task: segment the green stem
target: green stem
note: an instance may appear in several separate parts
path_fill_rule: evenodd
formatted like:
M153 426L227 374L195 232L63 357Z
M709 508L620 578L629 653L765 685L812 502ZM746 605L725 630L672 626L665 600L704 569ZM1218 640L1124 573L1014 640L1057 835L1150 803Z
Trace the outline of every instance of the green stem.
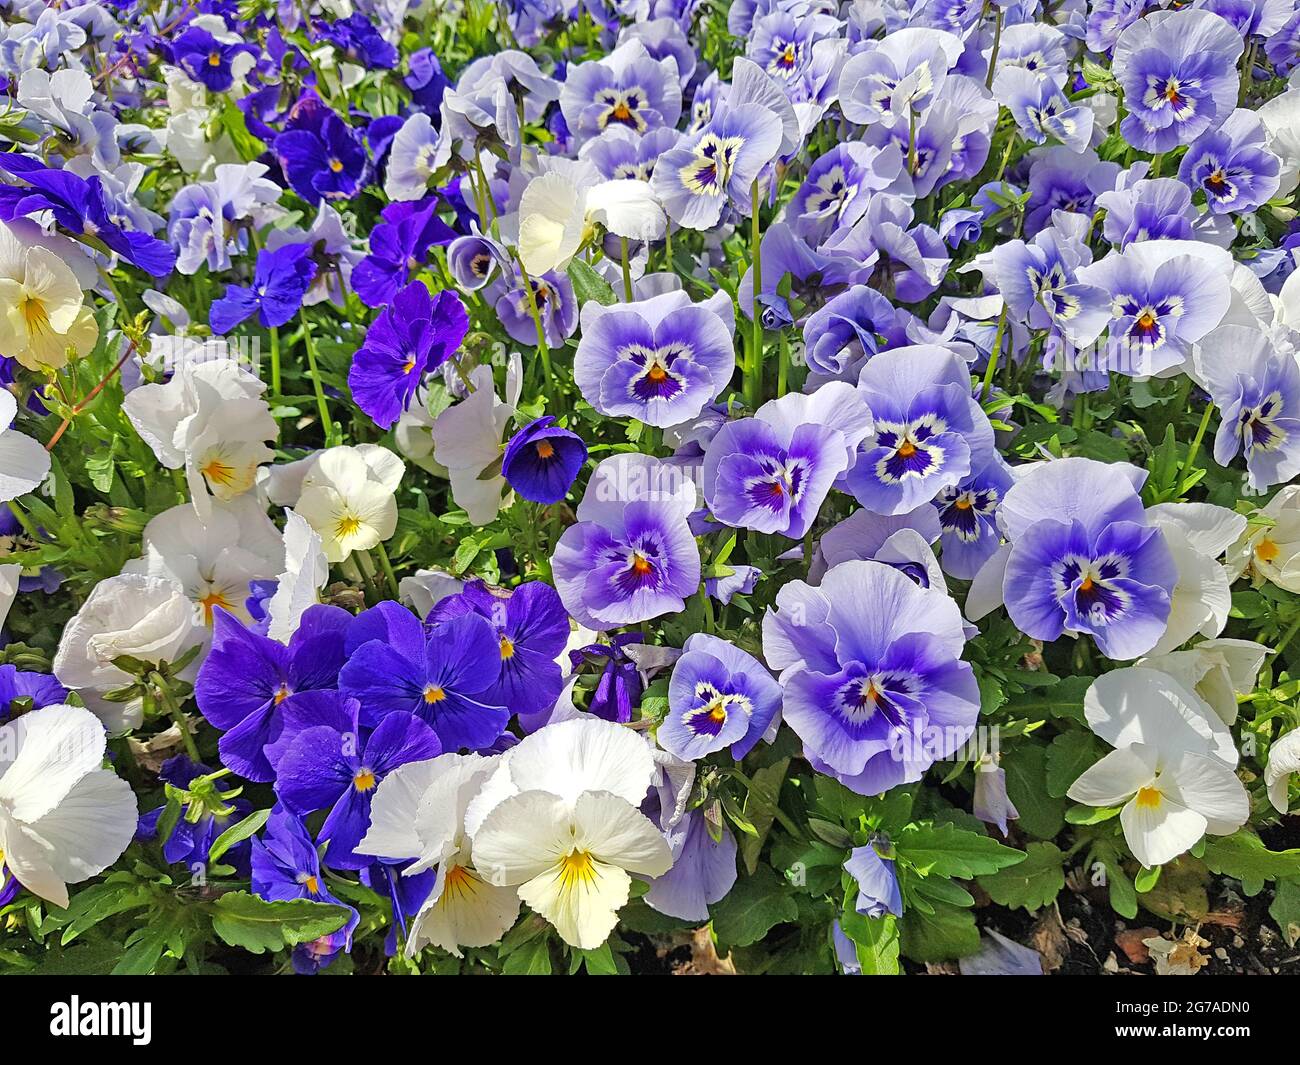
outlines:
M1182 496L1182 484L1185 475L1197 456L1208 427L1212 415L1215 408L1213 403L1207 403L1205 410L1192 443L1183 462L1180 466L1176 480L1179 496Z
M782 397L787 393L790 362L789 342L786 334L783 330L779 335L777 397Z
M152 673L149 679L159 699L178 728L188 756L196 763L200 762L200 756L184 715L169 689L165 680L159 673Z
M381 568L393 599L398 599L400 595L398 582L384 545L382 541L377 544L373 550L377 554Z
M796 839L802 839L805 835L788 815L780 807L774 800L773 807L776 820ZM732 768L729 772L749 789L753 788L753 781L738 768ZM779 800L779 794L773 798Z
M747 401L752 412L759 406L762 393L763 333L760 297L762 288L761 229L759 199L760 183L756 177L751 185L751 272L753 284L752 315L752 348L747 369L745 388Z
M1300 629L1300 617L1297 617L1296 621L1291 624L1271 652L1272 656L1280 656L1282 652L1288 645Z
M981 393L981 401L986 400L991 392L992 384L997 368L1008 316L1007 307L1005 301L999 316L993 346L984 375Z
M991 89L994 78L999 51L1004 18L1004 12L1000 6L995 15L995 30L989 63L989 67L986 79L986 88Z
M633 302L633 292L629 258L629 243L627 237L620 237L621 265L625 299L629 304Z
M561 398L559 391L556 387L551 365L550 353L545 334L545 330L536 298L533 282L518 255L517 260L530 313L535 325L538 344L537 344L539 356L542 362L549 395L554 396L558 404Z
M272 326L269 332L271 349L270 353L271 359L271 392L273 396L282 396L281 385L280 348L278 327Z
M320 414L326 447L332 446L335 441L335 428L330 416L318 367L314 337L308 320L304 316L304 340L318 408Z

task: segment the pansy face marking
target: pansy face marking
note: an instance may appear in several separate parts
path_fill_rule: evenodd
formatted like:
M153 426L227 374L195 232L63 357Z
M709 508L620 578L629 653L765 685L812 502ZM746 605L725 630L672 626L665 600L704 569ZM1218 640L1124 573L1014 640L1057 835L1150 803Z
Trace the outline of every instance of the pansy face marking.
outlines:
M639 110L647 103L647 94L639 87L632 86L623 88L609 88L601 90L597 93L596 101L603 109L597 119L597 125L602 130L612 124L625 126L638 133L644 133L649 126Z
M745 480L744 491L755 506L768 508L776 512L781 512L799 503L806 485L808 472L806 461L783 452L778 454L754 455L762 472Z
M701 680L696 685L694 691L694 706L683 715L683 722L693 734L710 737L719 735L733 713L741 713L747 716L752 715L753 707L748 697L743 694L723 691L709 681Z
M1164 76L1150 73L1147 78L1147 86L1142 101L1148 109L1158 113L1169 107L1175 120L1180 122L1187 121L1196 113L1195 91L1200 87L1199 78L1180 78L1174 75Z
M1277 421L1283 410L1283 398L1280 391L1273 390L1253 406L1243 406L1238 416L1237 431L1247 457L1257 450L1265 452L1278 450L1287 441L1289 433Z
M806 209L810 214L821 214L839 210L845 202L849 187L843 166L835 165L817 178L814 186L808 197Z
M784 78L790 78L802 65L802 58L803 46L796 40L784 40L775 36L772 41L772 50L773 56L767 67L769 73Z
M681 393L687 386L683 376L674 367L678 361L687 362L692 354L690 346L681 342L674 342L661 347L649 347L638 344L631 345L623 350L620 357L629 361L640 367L641 371L627 383L627 398L642 403L656 399L671 400Z
M1111 553L1094 559L1073 555L1066 556L1057 563L1053 576L1058 598L1064 603L1073 596L1075 612L1095 626L1100 627L1126 615L1132 605L1132 596L1115 582L1128 576L1129 560L1121 554Z
M736 136L723 137L713 133L706 133L695 147L693 158L678 171L684 187L696 195L720 196L730 179L738 155L744 143L743 138Z
M965 542L976 542L983 537L979 517L991 517L1000 499L999 489L991 487L960 490L956 487L945 488L939 495L940 513L940 524L944 531L953 533Z
M855 740L870 734L889 733L895 730L907 730L909 720L914 716L917 706L912 693L912 679L898 674L882 672L866 673L862 667L850 667L851 677L835 692L836 710Z
M946 422L937 414L926 414L910 421L894 423L877 422L877 445L892 452L877 460L875 472L880 481L887 484L899 483L910 477L922 478L943 467L944 448L932 440L947 430Z
M1134 296L1120 296L1114 302L1113 313L1116 317L1127 316L1133 320L1128 332L1128 340L1149 350L1161 347L1167 339L1169 328L1183 314L1183 302L1180 297L1171 296L1159 301L1149 302Z

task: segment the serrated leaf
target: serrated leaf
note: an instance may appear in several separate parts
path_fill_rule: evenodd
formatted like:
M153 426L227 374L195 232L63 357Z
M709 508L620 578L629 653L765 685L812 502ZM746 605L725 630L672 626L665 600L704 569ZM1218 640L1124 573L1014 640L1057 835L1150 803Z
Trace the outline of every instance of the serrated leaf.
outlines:
M617 302L617 298L611 285L585 261L575 258L568 266L567 271L570 280L573 285L575 297L579 307L592 300L604 306L610 306Z
M1256 834L1246 830L1240 830L1228 836L1207 837L1203 859L1212 872L1232 877L1242 882L1243 889L1248 896L1257 895L1266 880L1294 877L1300 866L1300 849L1270 851Z
M980 948L980 938L973 914L967 909L938 903L930 914L910 909L900 921L901 951L908 957L919 962L934 962L951 960L975 953Z
M1023 743L1003 754L1002 765L1005 772L1008 795L1019 813L1017 824L1022 830L1039 839L1049 840L1055 837L1064 826L1065 800L1048 795L1046 780L1046 748L1039 743Z
M1025 861L991 875L979 877L979 884L997 904L1013 908L1020 908L1033 911L1051 903L1065 886L1063 867L1064 855L1055 844L1048 842L1028 843Z
M754 943L763 938L773 926L796 920L798 912L796 903L787 884L766 866L761 866L751 875L739 879L727 896L710 908L714 931L719 941L725 945L744 946Z
M1101 754L1100 744L1090 732L1073 731L1059 734L1047 749L1045 760L1045 776L1048 795L1058 798L1065 798L1069 788L1085 770L1097 761Z
M244 891L225 893L211 905L213 931L227 944L259 954L314 940L338 931L349 920L349 911L340 906L303 899L287 901L269 902Z
M910 825L892 840L898 857L905 860L923 876L939 876L961 879L971 879L979 875L990 874L1024 860L1025 853L1001 844L989 837L948 824L936 825Z

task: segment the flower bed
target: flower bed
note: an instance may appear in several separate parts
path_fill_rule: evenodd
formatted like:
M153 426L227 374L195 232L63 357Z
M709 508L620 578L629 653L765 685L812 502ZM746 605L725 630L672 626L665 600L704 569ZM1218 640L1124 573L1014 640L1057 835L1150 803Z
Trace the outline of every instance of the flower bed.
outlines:
M3 516L0 675L0 958L13 972L829 972L1282 971L1300 934L1300 865L1292 774L1300 769L1300 234L1300 14L1291 0L1169 7L1080 0L1058 3L594 1L61 3L18 0L0 22L0 324Z

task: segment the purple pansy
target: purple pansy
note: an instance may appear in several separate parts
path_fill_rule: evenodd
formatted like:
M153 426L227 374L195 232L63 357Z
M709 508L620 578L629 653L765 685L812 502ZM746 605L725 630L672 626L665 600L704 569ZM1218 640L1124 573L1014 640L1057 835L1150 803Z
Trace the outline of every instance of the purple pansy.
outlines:
M960 659L966 634L957 604L940 588L923 588L891 566L871 561L849 561L830 568L817 589L797 580L785 584L763 622L763 650L769 666L782 672L783 716L803 742L814 768L830 774L859 794L878 794L900 784L916 781L934 761L947 757L968 739L978 718L980 697L973 669Z
M1114 50L1113 73L1123 90L1128 113L1119 127L1128 144L1145 152L1164 152L1193 140L1222 122L1236 105L1240 81L1236 67L1245 43L1230 23L1212 12L1196 9L1154 11L1127 27L1119 37Z
M359 722L360 707L355 699L341 699L334 704L333 712L301 727L280 747L275 764L277 795L286 808L302 817L319 810L329 810L317 837L329 844L323 858L334 868L358 869L370 862L354 852L370 825L370 809L376 788L391 771L409 762L431 759L442 753L440 741L428 724L412 714L399 711L386 714L372 730L362 728Z
M574 380L586 400L601 413L611 417L630 417L661 429L694 419L726 386L734 372L733 315L730 298L697 305L681 290L667 292L635 303L604 306L592 299L582 309L582 334L574 359Z
M339 691L360 701L362 723L373 726L392 712L411 712L432 726L445 751L480 750L491 746L506 728L511 712L498 702L490 701L498 681L501 659L499 639L490 622L476 613L461 614L425 629L417 617L394 603L367 610L373 630L384 635L359 644L339 674ZM363 638L350 634L350 642Z
M556 425L554 417L547 415L532 422L517 432L506 445L502 461L502 473L508 484L524 498L542 504L555 504L566 496L587 458L588 447L576 433Z
M311 245L291 243L273 251L264 249L257 256L252 286L229 285L223 297L211 304L209 322L214 334L225 334L255 314L260 325L267 328L285 325L298 313L318 268L311 254Z
M233 65L239 55L258 56L258 49L251 45L239 42L226 42L219 40L205 28L191 25L176 37L171 44L172 60L191 78L213 93L224 93L231 89L235 80ZM251 67L252 59L244 61Z
M682 99L676 63L671 58L657 59L651 56L641 41L633 39L621 45L602 59L577 64L570 67L559 97L559 105L569 130L582 141L596 136L612 125L622 125L638 133L661 127L674 128L680 116Z
M649 888L643 897L646 904L659 912L686 921L707 922L710 918L708 905L721 901L729 892L737 879L737 846L734 835L726 825L721 826L721 836L715 841L702 810L689 810L677 823L664 832L673 856L672 868L661 876L650 880Z
M845 382L828 382L811 395L792 393L762 405L754 416L726 423L707 446L702 475L704 496L714 517L725 524L800 539L807 533L833 484L853 463L855 449L872 430L872 417L857 392Z
M689 636L673 669L668 692L669 712L656 733L660 744L668 752L684 760L695 760L728 747L736 760L742 759L772 727L780 708L782 690L763 665L751 655L728 642L703 632Z
M444 291L431 295L426 285L418 280L400 290L367 330L364 342L354 355L347 381L358 407L382 429L389 429L410 405L426 373L436 370L456 352L468 331L469 319L461 300L454 292Z
M875 838L865 846L853 849L843 868L859 885L854 907L857 913L870 918L880 918L888 914L901 918L903 911L902 897L893 860L887 840Z
M897 327L898 313L884 296L866 285L855 285L834 297L809 317L805 324L803 333L807 362L812 371L839 380L856 383L863 364L880 349L904 342L904 333Z
M1300 475L1300 364L1290 350L1277 350L1266 335L1251 326L1225 325L1214 331L1203 343L1195 364L1215 405L1220 409L1221 423L1214 444L1214 459L1225 467L1240 453L1244 455L1250 488L1259 492L1279 483L1288 483Z
M699 550L687 520L696 507L696 484L677 467L642 454L621 454L602 461L593 473L583 499L576 512L577 523L565 529L551 558L555 584L567 610L582 625L598 630L637 623L680 610L699 587L701 566Z
M1067 632L1092 635L1102 653L1117 661L1137 658L1151 649L1166 629L1177 570L1161 531L1149 525L1138 492L1147 474L1133 466L1075 457L1047 461L1028 470L1005 494L998 519L1011 545L1006 552L1002 594L1010 617L1021 631L1035 639L1051 642Z
M383 221L370 232L370 253L353 269L352 280L353 288L364 303L372 307L383 307L410 281L413 274L423 267L431 247L438 244L448 244L457 234L437 215L438 197L430 196L422 200L391 203L380 213Z
M287 646L249 629L223 608L214 609L212 646L199 671L195 686L195 700L201 712L214 727L223 731L218 747L222 764L250 780L264 782L275 776L263 748L278 736L280 707L287 701L306 693L334 687L344 659L344 630L351 617L338 607L318 605L308 608Z
M326 110L318 121L287 130L274 140L273 149L287 180L295 192L311 205L323 200L349 199L358 192L364 182L369 166L365 146L360 135L334 112Z
M1001 535L996 522L997 508L1014 481L1012 471L999 456L994 456L980 471L941 491L934 502L943 532L941 563L944 572L958 579L971 580L996 551L1001 542Z
M1191 144L1179 166L1179 178L1194 190L1203 191L1207 208L1213 214L1254 211L1268 201L1279 190L1281 161L1268 147L1268 131L1258 115L1247 109L1234 110L1218 129L1204 134Z
M988 463L994 451L993 430L986 416L971 394L969 368L948 349L935 345L914 345L885 351L867 362L860 376L858 390L872 414L874 428L847 479L849 489L863 506L884 515L909 512Z

